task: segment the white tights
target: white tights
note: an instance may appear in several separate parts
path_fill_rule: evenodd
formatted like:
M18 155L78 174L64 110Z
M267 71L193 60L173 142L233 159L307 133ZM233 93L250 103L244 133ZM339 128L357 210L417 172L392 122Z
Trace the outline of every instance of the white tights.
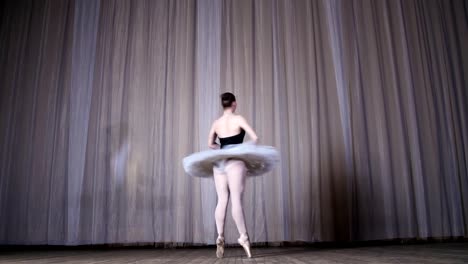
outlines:
M241 236L242 237L247 235L246 227L242 205L242 197L244 189L246 177L246 170L245 163L240 160L228 160L219 166L215 166L213 170L214 174L214 178L218 201L215 212L215 217L217 230L219 237L224 237L224 227L225 219L229 198L231 198L232 208L232 215L238 230Z

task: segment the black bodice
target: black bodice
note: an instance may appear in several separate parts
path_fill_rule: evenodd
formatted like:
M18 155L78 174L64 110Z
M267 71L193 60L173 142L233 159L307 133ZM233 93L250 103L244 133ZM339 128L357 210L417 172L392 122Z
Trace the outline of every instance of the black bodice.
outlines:
M245 130L241 128L241 130L239 134L233 136L221 138L219 138L221 146L219 147L224 148L222 147L228 145L233 144L238 144L242 143L245 135Z

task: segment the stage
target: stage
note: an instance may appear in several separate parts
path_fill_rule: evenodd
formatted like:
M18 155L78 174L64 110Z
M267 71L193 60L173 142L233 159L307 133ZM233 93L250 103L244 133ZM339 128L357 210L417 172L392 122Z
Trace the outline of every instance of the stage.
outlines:
M468 242L441 242L437 243L411 244L391 244L375 246L332 246L282 247L253 247L253 259L245 258L244 253L240 247L230 247L226 248L224 259L216 259L214 247L177 248L171 249L149 248L98 248L66 247L62 248L32 247L15 247L3 248L0 255L0 263L174 263L297 263L415 263L468 263Z
M468 48L468 0L93 0L0 0L0 263L468 263ZM227 245L224 259L217 259L214 246L217 236L225 236ZM237 239L249 237L254 258L247 259Z

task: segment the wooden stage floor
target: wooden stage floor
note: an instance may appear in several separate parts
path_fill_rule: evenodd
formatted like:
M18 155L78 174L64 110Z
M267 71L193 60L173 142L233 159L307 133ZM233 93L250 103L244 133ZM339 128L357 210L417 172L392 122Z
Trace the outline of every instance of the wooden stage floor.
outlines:
M214 247L166 249L146 248L127 248L87 249L68 247L61 249L10 247L2 248L0 252L0 263L100 263L104 264L111 263L170 263L174 264L183 263L293 263L318 263L322 264L335 263L459 263L468 263L468 242L442 242L438 243L412 244L370 246L336 247L257 247L252 249L253 259L245 258L243 250L239 247L230 247L226 248L224 259L216 259Z

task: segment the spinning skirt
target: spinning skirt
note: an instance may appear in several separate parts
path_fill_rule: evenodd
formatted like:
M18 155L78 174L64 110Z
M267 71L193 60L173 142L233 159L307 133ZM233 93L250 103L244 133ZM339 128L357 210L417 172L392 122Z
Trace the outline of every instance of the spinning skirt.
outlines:
M279 153L275 148L270 146L258 145L251 143L243 143L241 144L236 144L228 145L220 149L212 149L191 154L183 159L183 167L187 174L198 177L209 177L213 175L213 167L217 167L223 170L224 164L230 159L243 160L246 166L248 176L259 176L272 170L275 164L279 162Z

